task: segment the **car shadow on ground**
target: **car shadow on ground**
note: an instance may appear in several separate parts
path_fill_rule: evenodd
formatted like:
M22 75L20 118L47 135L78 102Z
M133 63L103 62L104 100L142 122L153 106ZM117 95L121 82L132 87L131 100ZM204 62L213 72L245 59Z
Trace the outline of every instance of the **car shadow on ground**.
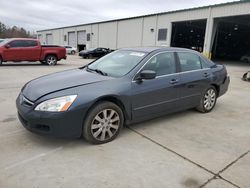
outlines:
M168 122L172 122L174 120L181 118L194 118L195 115L197 117L200 116L208 115L205 113L201 113L197 111L194 109L190 109L188 110L182 111L169 114L149 120L144 121L124 126L117 138L111 142L116 142L116 139L120 139L123 139L127 134L131 134L131 131L138 129L142 129L143 130L148 128L146 127L162 124L166 124L166 128L170 126L176 126L176 124L172 124L172 123L168 124ZM29 131L25 130L25 135L30 141L35 143L41 146L42 147L48 147L50 148L54 146L54 147L59 145L63 146L69 144L73 145L70 147L77 147L90 146L94 144L92 144L87 142L82 136L78 138L58 138L50 136L45 136L33 133ZM212 112L209 113L212 113L219 108L220 108L220 103L217 103Z

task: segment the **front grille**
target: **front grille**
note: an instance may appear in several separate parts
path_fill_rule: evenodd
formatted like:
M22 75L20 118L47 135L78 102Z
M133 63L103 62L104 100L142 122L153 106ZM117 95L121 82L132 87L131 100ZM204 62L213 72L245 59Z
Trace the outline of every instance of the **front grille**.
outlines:
M50 131L50 127L48 125L44 125L38 124L34 126L36 127L35 128L41 131L48 132Z

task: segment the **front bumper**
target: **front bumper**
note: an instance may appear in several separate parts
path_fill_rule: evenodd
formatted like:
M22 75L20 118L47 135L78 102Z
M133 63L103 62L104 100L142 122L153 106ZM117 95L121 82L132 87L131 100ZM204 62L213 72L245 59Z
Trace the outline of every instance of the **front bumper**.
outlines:
M18 113L18 117L20 121L25 128L30 131L38 134L51 136L55 137L59 137L76 138L81 136L82 134L82 128L84 116L83 112L79 110L75 110L64 112L44 112L36 111L34 110L34 106L29 106L25 104L22 103L20 98L24 96L20 95L19 95L16 101L16 104Z

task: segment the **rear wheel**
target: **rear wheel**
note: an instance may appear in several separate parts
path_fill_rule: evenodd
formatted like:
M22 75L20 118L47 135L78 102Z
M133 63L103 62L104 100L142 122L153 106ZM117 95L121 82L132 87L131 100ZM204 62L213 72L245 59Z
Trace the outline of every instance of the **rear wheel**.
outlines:
M71 52L72 55L75 55L76 52L73 50Z
M47 65L53 66L57 64L57 57L54 55L49 55L47 56L45 61Z
M86 140L91 143L96 144L101 144L109 142L116 138L120 131L123 126L124 120L124 118L122 110L115 104L111 102L101 102L94 106L90 111L87 116L83 126L83 135Z
M210 112L214 107L216 103L217 99L217 92L215 88L215 87L212 86L210 87L204 92L200 101L200 103L198 107L196 109L201 112L204 113Z

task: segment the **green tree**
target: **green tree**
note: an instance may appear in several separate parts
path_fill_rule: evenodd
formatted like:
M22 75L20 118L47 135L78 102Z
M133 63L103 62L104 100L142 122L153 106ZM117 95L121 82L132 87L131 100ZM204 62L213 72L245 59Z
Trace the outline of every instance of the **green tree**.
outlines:
M0 38L32 38L32 36L31 36L29 31L26 30L22 27L20 28L16 26L10 27L6 26L4 23L0 22Z

